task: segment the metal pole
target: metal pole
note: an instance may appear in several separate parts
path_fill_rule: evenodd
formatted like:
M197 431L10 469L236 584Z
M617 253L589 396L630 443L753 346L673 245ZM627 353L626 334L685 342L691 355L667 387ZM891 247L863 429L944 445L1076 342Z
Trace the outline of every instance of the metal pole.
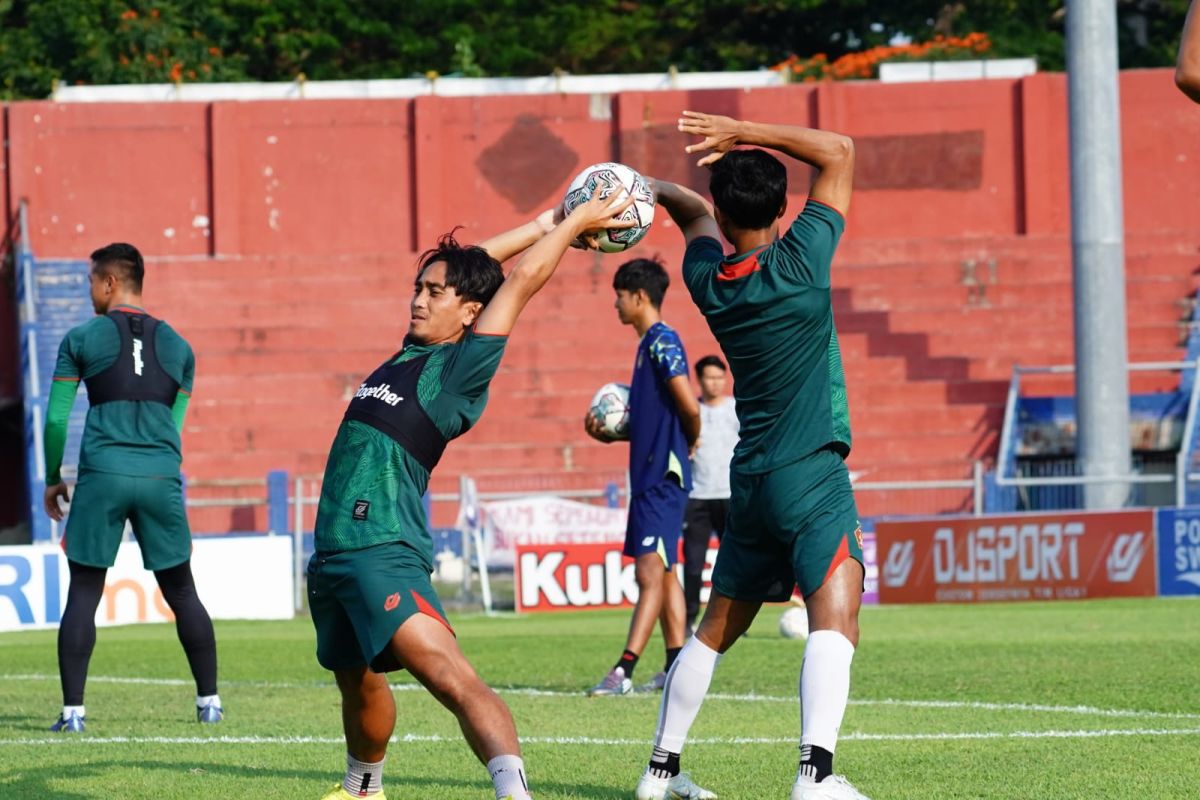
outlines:
M1089 476L1128 476L1131 472L1124 263L1123 206L1117 60L1116 4L1111 0L1069 0L1067 7L1067 58L1069 101L1072 235L1078 436L1077 458L1082 474ZM1129 496L1129 484L1121 480L1085 486L1085 507L1094 509L1121 507Z
M984 471L982 461L976 460L973 466L973 516L978 517L983 516L984 506Z
M304 505L305 499L303 478L297 477L294 484L293 503L293 567L294 589L294 611L298 614L302 611L304 599L303 592L303 580L304 576L303 563Z

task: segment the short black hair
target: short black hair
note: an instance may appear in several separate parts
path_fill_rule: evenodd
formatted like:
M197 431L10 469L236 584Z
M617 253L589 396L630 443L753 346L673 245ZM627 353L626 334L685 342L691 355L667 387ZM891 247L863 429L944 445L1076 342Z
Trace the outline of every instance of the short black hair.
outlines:
M484 249L475 245L461 246L454 237L455 229L439 238L437 245L421 254L418 261L418 276L433 263L440 261L446 264L446 287L453 287L458 295L465 300L479 302L486 306L505 280L501 264Z
M670 279L662 263L656 259L638 258L622 264L615 273L612 288L631 292L644 291L654 308L661 308Z
M760 149L734 149L712 164L709 189L715 205L729 222L743 230L759 230L771 227L786 199L787 187L787 174L785 166L774 156Z
M99 275L110 275L136 293L142 292L145 271L143 257L136 247L127 243L113 243L91 252L90 259Z
M708 367L715 367L723 372L727 372L727 366L723 360L717 355L706 355L696 362L694 367L696 375L698 379L702 377L704 369Z

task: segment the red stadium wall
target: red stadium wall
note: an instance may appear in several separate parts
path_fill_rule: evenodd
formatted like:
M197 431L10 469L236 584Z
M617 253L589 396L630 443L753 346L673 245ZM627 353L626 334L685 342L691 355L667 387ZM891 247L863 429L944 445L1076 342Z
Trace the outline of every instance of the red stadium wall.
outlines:
M24 103L7 106L7 198L28 198L36 255L82 258L97 245L118 239L136 242L152 259L146 301L194 343L198 357L197 387L185 437L189 477L256 477L273 467L318 474L346 397L403 335L414 254L457 225L466 242L520 222L555 203L574 174L589 162L612 159L703 190L706 176L687 155L674 121L684 107L845 131L858 142L857 192L835 271L835 307L848 369L856 446L850 464L871 479L961 477L974 459L994 453L1008 374L1013 364L1071 360L1068 142L1064 75L1043 74L1018 80L889 85L868 82L811 84L776 89L357 101L226 102L131 105ZM482 488L591 487L622 475L626 452L587 441L579 424L588 396L603 381L627 378L635 342L611 311L611 275L621 257L571 253L551 286L536 299L514 335L482 424L448 451L434 488L453 488L459 472L480 476ZM1165 358L1179 354L1179 301L1192 292L1200 225L1200 111L1175 91L1169 70L1125 72L1121 77L1131 358ZM664 214L638 252L663 255L676 278L664 311L683 334L692 360L716 347L678 283L679 237ZM792 164L792 208L799 209L808 182L805 167ZM197 527L245 526L227 514Z

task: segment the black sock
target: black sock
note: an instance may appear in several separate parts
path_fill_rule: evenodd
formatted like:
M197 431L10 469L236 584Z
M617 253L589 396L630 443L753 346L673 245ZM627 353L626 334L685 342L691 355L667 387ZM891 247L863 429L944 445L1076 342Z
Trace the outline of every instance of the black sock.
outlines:
M648 772L655 778L668 779L680 774L680 755L655 746L648 767Z
M669 672L682 649L681 647L679 648L666 648L666 658L664 667L664 671Z
M832 774L833 753L815 745L801 745L800 775L819 783Z
M88 667L96 639L95 614L103 593L106 569L87 566L69 561L70 579L67 601L58 632L58 658L64 706L79 706L84 704L84 692Z
M628 650L625 650L614 668L618 667L623 669L625 678L632 678L633 672L639 659L639 655Z
M206 696L217 694L217 663L216 644L212 622L197 594L189 561L165 570L157 571L155 575L166 601L176 617L177 634L187 657L196 685L197 695Z

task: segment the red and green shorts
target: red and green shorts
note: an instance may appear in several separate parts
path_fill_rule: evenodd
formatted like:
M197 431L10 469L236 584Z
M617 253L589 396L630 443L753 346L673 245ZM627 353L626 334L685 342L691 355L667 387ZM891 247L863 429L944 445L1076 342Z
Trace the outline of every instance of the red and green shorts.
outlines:
M829 449L822 449L786 466L761 474L742 474L731 470L731 497L726 531L722 539L712 576L713 590L735 600L781 602L790 598L797 584L803 597L813 594L848 557L862 563L863 557L857 509L847 469L840 455Z
M390 651L389 644L396 631L411 615L423 613L435 618L453 632L431 584L429 568L417 552L401 542L391 542L355 550L314 554L307 567L307 589L311 617L316 630L318 662L328 670L347 670L366 665L376 672L386 672L402 668Z

